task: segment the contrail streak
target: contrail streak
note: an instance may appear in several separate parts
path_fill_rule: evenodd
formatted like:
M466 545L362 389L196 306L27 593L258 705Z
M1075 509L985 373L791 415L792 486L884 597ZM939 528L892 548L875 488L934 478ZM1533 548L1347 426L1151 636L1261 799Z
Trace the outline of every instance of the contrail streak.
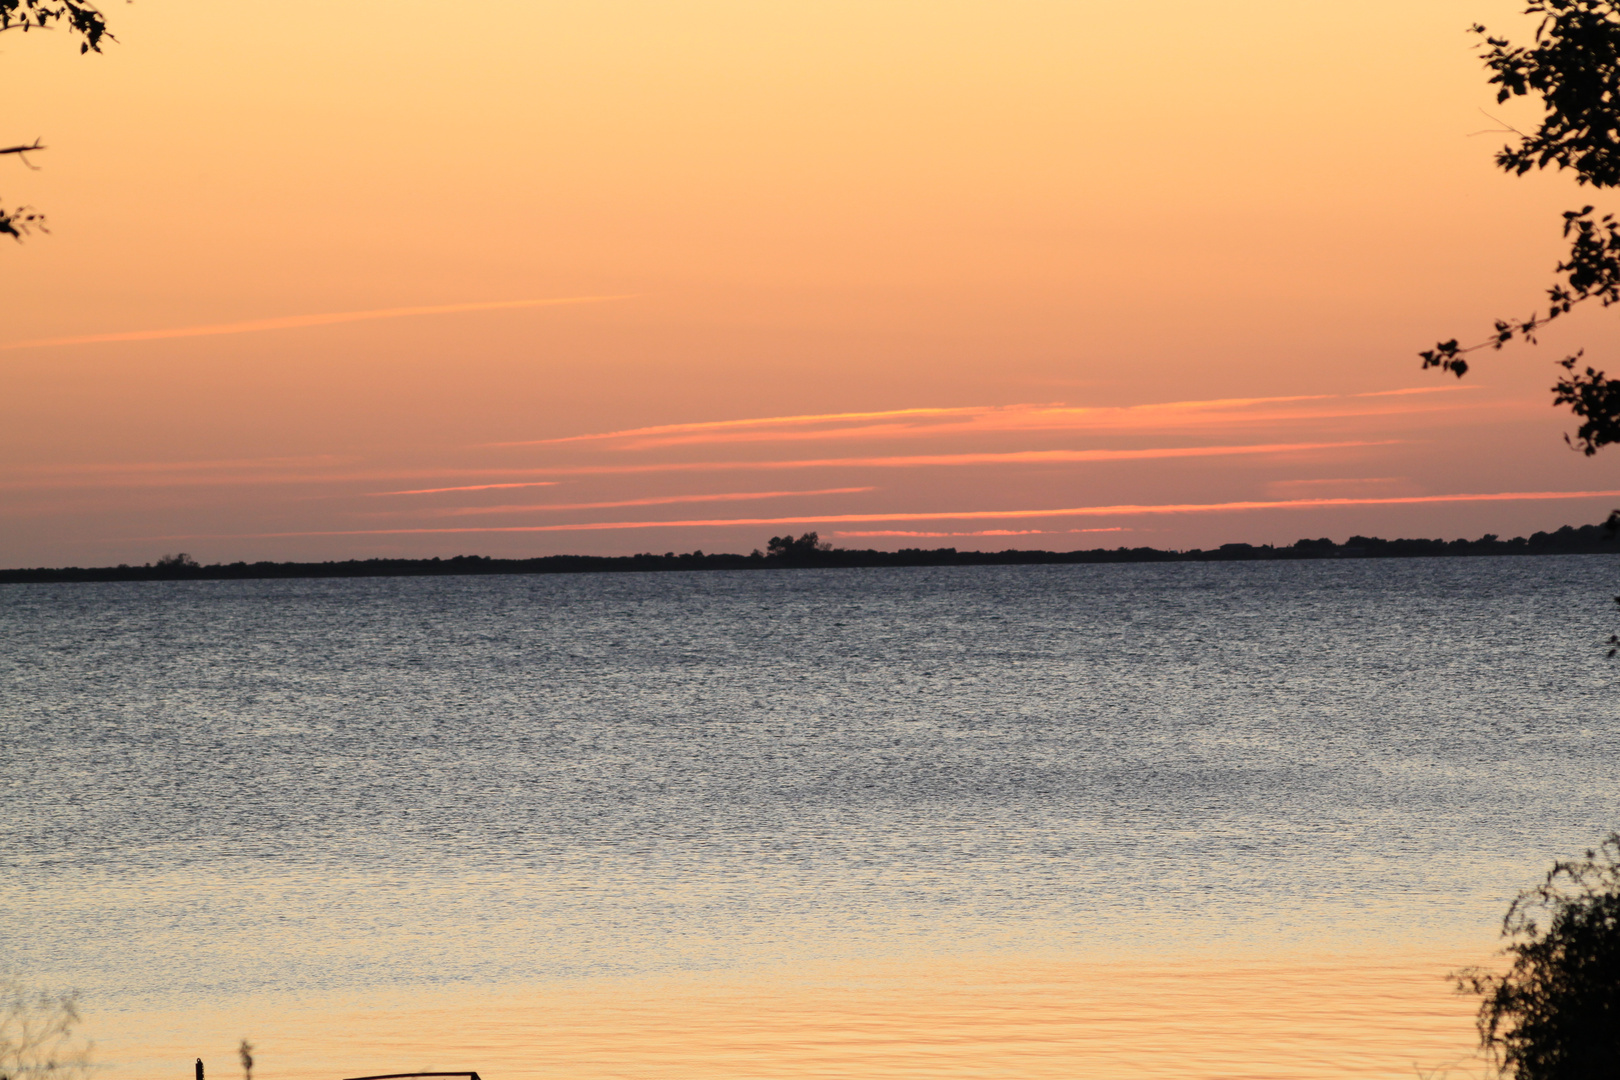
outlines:
M495 310L595 303L628 298L631 294L605 296L591 296L482 302L289 316L232 323L161 329L129 331L25 341L0 345L0 351L20 349L223 335L320 326L343 323L415 316L464 313Z

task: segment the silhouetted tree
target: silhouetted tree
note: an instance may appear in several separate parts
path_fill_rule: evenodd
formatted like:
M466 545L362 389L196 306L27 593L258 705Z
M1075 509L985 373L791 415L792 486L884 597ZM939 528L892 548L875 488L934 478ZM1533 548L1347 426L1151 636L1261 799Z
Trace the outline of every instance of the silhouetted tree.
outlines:
M0 31L28 31L61 28L80 37L80 53L99 52L102 40L114 40L107 30L104 16L94 5L80 0L0 0ZM0 235L8 235L17 241L34 229L46 232L43 215L30 207L8 208L0 203ZM0 156L13 155L32 169L26 155L30 152L44 150L45 146L37 138L31 143L0 147Z
M1551 166L1572 171L1578 185L1602 189L1620 186L1620 0L1531 0L1524 12L1541 17L1531 46L1517 46L1477 25L1472 28L1486 42L1482 56L1500 102L1539 94L1546 114L1532 133L1514 131L1519 141L1504 146L1495 157L1499 167L1515 176ZM1497 320L1492 336L1467 347L1454 338L1421 353L1424 368L1436 367L1462 377L1469 368L1465 355L1487 347L1498 350L1517 337L1533 343L1540 326L1568 312L1575 305L1596 298L1604 308L1620 301L1620 225L1611 213L1597 218L1593 205L1563 214L1563 235L1571 242L1570 255L1554 269L1564 279L1549 289L1547 310L1521 320ZM1589 455L1620 439L1620 383L1587 364L1581 369L1584 350L1558 361L1567 373L1553 386L1555 404L1568 405L1582 423L1570 443Z
M793 560L806 558L817 553L831 550L831 544L820 542L818 532L808 532L797 538L790 535L770 538L767 547L767 556Z
M1503 921L1503 935L1510 940L1504 951L1514 961L1506 975L1472 969L1458 974L1458 989L1483 996L1478 1021L1481 1043L1503 1074L1521 1080L1591 1080L1620 1076L1620 833L1613 833L1583 859L1555 863L1542 885L1519 894Z

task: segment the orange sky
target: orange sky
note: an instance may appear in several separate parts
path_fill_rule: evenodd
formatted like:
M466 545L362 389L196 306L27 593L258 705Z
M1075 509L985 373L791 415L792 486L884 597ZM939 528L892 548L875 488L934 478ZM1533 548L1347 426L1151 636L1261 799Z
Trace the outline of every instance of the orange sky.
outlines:
M1 143L44 138L38 173L0 159L0 198L46 209L54 233L0 248L0 566L143 562L179 549L205 560L753 549L777 532L816 529L839 544L874 546L1178 547L1313 537L1507 535L1600 519L1620 498L1620 458L1572 454L1560 440L1571 421L1549 405L1554 359L1580 344L1602 366L1620 342L1613 313L1579 312L1535 347L1484 356L1464 383L1417 370L1416 350L1532 309L1559 255L1559 213L1592 197L1556 175L1509 179L1490 164L1501 136L1470 134L1535 114L1493 105L1465 28L1476 19L1524 35L1519 0L1105 4L1074 0L759 3L495 2L470 11L356 0L333 6L144 0L107 6L119 43L82 59L63 35L6 35L0 57Z

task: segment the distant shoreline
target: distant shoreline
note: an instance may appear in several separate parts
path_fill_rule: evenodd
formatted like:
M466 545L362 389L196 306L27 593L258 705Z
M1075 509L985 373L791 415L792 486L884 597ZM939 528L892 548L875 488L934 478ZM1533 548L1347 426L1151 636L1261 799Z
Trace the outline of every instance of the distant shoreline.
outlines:
M527 559L500 559L469 554L446 559L373 559L319 562L241 562L207 565L167 561L139 566L0 569L0 584L118 582L127 581L398 577L832 568L1256 561L1464 556L1523 556L1577 554L1620 554L1620 536L1601 525L1586 525L1503 540L1489 534L1477 540L1382 539L1355 535L1341 545L1328 540L1301 540L1290 546L1226 544L1216 549L1177 551L1142 547L1055 552L1034 550L965 551L949 548L886 551L837 549L767 555L676 553L617 556L554 555Z

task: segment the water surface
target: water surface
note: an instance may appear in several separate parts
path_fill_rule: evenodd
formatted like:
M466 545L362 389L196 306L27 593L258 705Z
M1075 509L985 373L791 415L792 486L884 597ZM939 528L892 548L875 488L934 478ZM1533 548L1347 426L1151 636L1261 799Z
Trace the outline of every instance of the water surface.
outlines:
M441 993L578 993L645 980L792 980L840 964L1202 963L1197 957L1448 956L1485 949L1511 893L1620 823L1620 735L1613 665L1601 657L1617 560L1578 557L20 586L1 587L0 955L34 979L83 988L93 1007L151 1017Z

